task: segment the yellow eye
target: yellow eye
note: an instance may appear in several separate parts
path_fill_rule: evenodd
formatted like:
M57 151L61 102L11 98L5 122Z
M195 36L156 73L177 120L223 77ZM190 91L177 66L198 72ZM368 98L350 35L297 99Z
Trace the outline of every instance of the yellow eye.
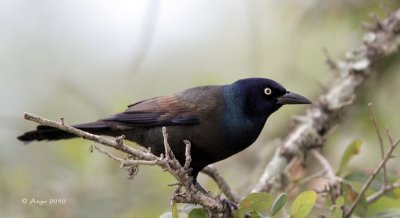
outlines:
M266 88L265 87L264 92L266 95L271 95L272 94L272 90L270 88Z

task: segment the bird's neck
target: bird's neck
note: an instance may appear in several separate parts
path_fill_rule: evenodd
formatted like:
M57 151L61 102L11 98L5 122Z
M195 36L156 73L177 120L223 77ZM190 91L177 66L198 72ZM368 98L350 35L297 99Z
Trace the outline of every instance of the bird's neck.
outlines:
M260 133L268 117L264 114L252 114L248 111L246 104L246 98L243 94L237 87L228 86L224 88L225 109L223 115L223 119L221 127L226 136L230 136L225 138L226 142L240 150L244 149L250 145L256 140Z

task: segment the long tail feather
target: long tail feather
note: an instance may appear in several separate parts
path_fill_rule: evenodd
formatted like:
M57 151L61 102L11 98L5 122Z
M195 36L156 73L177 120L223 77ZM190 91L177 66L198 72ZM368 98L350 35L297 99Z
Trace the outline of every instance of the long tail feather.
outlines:
M57 140L74 138L79 136L74 135L58 129L51 127L39 125L36 130L27 132L22 135L18 136L17 139L26 142L48 140ZM72 126L79 129L85 131L95 134L108 135L115 135L117 134L116 130L112 131L110 125L105 122L99 121L95 122L82 124Z

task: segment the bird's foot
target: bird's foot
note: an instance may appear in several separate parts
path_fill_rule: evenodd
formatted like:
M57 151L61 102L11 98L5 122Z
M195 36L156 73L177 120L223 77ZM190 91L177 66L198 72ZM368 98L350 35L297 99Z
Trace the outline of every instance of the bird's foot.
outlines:
M222 199L221 202L223 204L227 211L226 215L228 216L226 217L233 217L233 211L238 209L238 206L233 202L227 199Z
M190 176L188 183L186 187L186 189L187 191L192 190L192 186L197 190L203 193L208 194L208 191L203 188L195 179L194 177Z

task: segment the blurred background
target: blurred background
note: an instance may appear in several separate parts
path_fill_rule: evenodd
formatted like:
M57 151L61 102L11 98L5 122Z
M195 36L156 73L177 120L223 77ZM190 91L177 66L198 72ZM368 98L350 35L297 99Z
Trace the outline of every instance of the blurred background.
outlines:
M89 153L90 142L77 139L65 141L32 143L25 146L15 137L36 127L34 123L22 120L24 111L57 120L62 116L68 124L90 121L124 110L128 104L141 100L178 91L198 85L225 84L246 77L268 77L280 82L290 89L315 100L334 76L327 67L322 49L326 48L334 59L342 58L346 50L360 45L364 30L360 22L369 21L371 12L384 17L380 4L393 10L400 6L400 2L389 0L375 1L353 0L328 1L310 0L271 1L251 0L194 0L190 1L170 0L62 1L0 0L0 17L0 210L3 217L157 217L171 208L169 200L174 188L166 185L174 182L173 178L156 167L141 167L139 174L132 180L128 180L126 171L120 169L117 163L97 152ZM350 164L351 168L367 169L375 167L379 161L377 140L368 116L367 102L373 102L380 126L390 128L395 136L400 136L400 123L398 94L400 90L400 58L396 56L385 61L358 93L357 103L347 114L345 120L328 139L324 152L336 170L344 147L354 139L361 139L363 143L362 151ZM238 193L245 193L260 171L254 170L266 163L260 161L271 156L279 141L291 128L290 115L303 113L307 106L286 106L269 119L267 127L254 145L237 155L216 164L222 175ZM53 205L23 204L22 199L32 200L65 199L65 203ZM216 191L215 184L202 174L199 182L208 189ZM390 171L399 176L397 164L392 161Z

